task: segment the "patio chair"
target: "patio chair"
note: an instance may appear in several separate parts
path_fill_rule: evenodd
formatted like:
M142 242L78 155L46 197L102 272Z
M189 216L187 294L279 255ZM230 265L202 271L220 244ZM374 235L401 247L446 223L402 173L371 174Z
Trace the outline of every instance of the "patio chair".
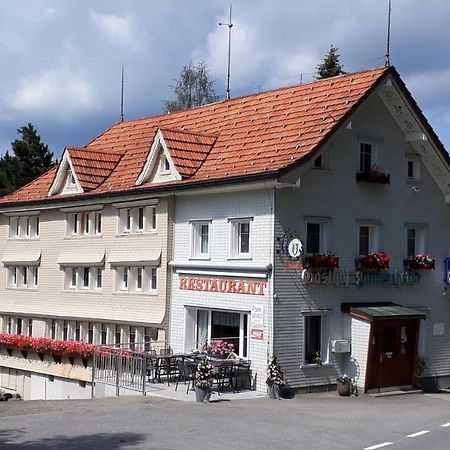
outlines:
M236 389L235 385L236 377L235 379L236 373L234 364L228 364L224 362L224 363L216 366L215 384L217 385L217 389L219 392L223 391L225 387L233 388L234 392Z
M178 374L178 364L177 359L167 354L165 357L159 358L159 381L161 380L161 376L166 376L167 380L167 384L170 385L170 381L172 381Z
M187 386L186 393L188 393L192 382L192 387L195 379L196 366L195 363L189 362L189 361L177 360L178 370L178 375L176 384L175 389L177 392L178 384L182 379L185 385L187 380Z

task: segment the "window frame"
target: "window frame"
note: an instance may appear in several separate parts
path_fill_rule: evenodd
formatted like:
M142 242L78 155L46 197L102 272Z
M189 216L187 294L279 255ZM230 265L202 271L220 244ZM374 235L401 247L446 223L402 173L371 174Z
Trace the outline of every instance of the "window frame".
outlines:
M305 252L306 256L311 256L314 254L320 254L324 253L329 250L329 240L332 218L323 216L304 216L305 228ZM314 225L319 225L319 245L318 252L311 252L308 243L308 225Z
M406 256L415 256L419 254L424 254L426 250L426 234L427 224L405 224L406 246ZM409 249L409 235L408 237L410 231L414 231L414 254L410 254Z
M329 310L324 311L318 310L320 311L306 311L302 312L303 318L303 345L302 358L303 366L316 366L317 364L308 360L307 359L308 330L308 323L310 318L315 317L320 318L320 333L319 340L320 338L319 349L320 357L322 364L328 364L330 356L329 347Z
M357 219L357 249L359 257L367 256L367 254L379 252L380 246L380 239L381 221L361 220ZM368 228L369 235L368 238L368 253L361 253L361 228Z
M210 257L211 228L212 220L194 220L190 222L191 231L190 256L191 259L209 259ZM203 227L207 227L207 238L206 242L207 248L207 252L202 252L204 243L203 238L205 236L203 233Z
M237 218L228 218L229 226L229 255L228 259L252 259L252 253L253 217L241 217ZM242 225L248 225L248 252L242 252Z

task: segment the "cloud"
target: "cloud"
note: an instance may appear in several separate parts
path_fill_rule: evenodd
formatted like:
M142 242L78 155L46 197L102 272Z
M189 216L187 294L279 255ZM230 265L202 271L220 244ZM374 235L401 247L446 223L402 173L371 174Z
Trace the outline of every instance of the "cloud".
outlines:
M441 107L450 104L450 93L449 88L450 72L450 68L443 68L439 70L434 70L418 71L406 77L405 78L408 87L414 94L417 98L417 100L422 99L421 104L424 106L433 104L436 107Z
M58 117L63 120L89 112L98 108L96 96L92 87L82 74L73 70L68 66L62 66L57 68L28 75L19 80L17 89L13 95L7 98L10 107L18 111L35 112L39 112L48 117Z
M104 14L90 9L90 17L95 26L104 34L111 44L118 47L136 51L140 49L140 45L138 40L134 34L134 30L138 27L135 26L133 17L130 15L123 17L112 14Z

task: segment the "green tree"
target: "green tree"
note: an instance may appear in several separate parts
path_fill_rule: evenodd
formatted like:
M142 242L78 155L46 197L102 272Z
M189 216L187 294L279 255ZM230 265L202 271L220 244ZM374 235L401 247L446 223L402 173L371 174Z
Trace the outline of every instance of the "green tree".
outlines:
M339 50L332 45L329 52L325 55L323 63L317 66L316 79L322 79L336 76L341 75L346 73L343 69L343 65L341 65L339 60L340 56L337 52Z
M166 111L170 112L187 109L218 101L219 97L215 95L214 86L214 81L210 80L206 63L200 62L196 67L191 61L181 69L179 80L175 80L176 84L170 86L176 96L176 100L168 100L164 101Z
M0 159L0 193L3 195L16 190L33 180L51 168L54 163L53 158L53 153L49 151L48 145L41 142L41 138L32 124L28 122L28 125L19 128L17 132L21 135L21 139L15 139L11 144L13 156L7 151L4 156Z

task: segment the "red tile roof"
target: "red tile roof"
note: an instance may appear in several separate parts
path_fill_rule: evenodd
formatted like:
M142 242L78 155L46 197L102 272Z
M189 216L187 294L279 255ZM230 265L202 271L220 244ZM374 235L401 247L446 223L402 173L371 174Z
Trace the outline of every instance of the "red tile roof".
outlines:
M175 164L183 179L169 184L200 183L216 180L228 180L232 177L241 177L274 174L300 163L320 146L342 123L345 119L390 71L396 74L394 68L379 68L224 101L188 110L141 119L117 123L91 142L83 149L71 149L77 174L91 194L148 188L156 185L144 184L136 187L136 181L143 168L157 130L161 130L169 148ZM22 201L36 201L47 197L47 192L54 178L55 168L28 185L1 199L0 203Z
M78 180L84 191L89 191L96 188L106 180L111 174L123 156L123 153L103 151L72 147L67 147L66 150L69 154L72 165Z
M183 177L190 177L200 168L210 152L218 136L201 133L195 133L189 132L179 129L175 129L161 128L160 130L166 145L179 174Z

